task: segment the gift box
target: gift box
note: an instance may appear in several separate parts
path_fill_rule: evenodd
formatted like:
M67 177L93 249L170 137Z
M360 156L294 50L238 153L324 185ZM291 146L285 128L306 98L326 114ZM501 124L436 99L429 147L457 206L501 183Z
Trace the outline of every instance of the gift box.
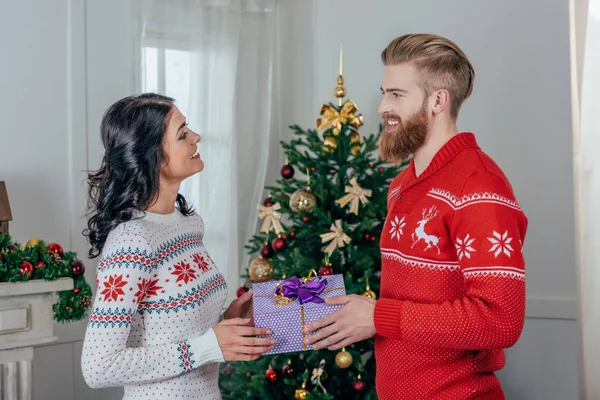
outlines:
M257 283L253 283L253 306L254 326L271 329L272 335L262 337L275 338L277 341L272 350L263 354L273 354L312 350L312 346L303 344L307 336L304 332L304 327L313 322L338 310L342 305L329 305L324 302L324 298L345 295L346 291L342 274L307 278L300 278L294 277L286 280Z

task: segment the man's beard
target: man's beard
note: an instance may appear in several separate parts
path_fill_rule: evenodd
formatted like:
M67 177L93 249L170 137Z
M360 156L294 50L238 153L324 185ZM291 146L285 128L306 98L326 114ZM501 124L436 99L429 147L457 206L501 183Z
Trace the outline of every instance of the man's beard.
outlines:
M399 116L389 113L384 114L385 121L389 119L398 121L397 127L392 131L388 131L384 128L380 136L379 147L380 158L385 162L390 163L399 163L405 161L421 147L425 142L429 126L428 127L427 108L425 102L422 107L405 122L401 120Z

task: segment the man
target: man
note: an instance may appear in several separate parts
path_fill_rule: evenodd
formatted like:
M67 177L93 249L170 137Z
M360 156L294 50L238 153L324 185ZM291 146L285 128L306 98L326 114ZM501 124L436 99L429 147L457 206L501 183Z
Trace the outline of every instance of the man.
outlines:
M448 39L430 34L410 34L394 39L382 53L384 71L381 89L383 96L379 109L385 122L379 146L381 158L390 164L413 156L409 166L396 177L389 188L387 217L381 234L382 274L379 300L356 295L342 296L328 299L328 304L345 304L340 310L307 326L307 333L323 328L306 339L315 348L339 349L355 342L375 336L376 386L379 400L444 399L504 399L503 391L495 374L505 363L504 349L515 344L523 328L525 312L525 277L522 247L527 227L527 219L515 200L511 186L500 169L478 146L473 133L457 133L456 120L462 103L473 91L474 69L461 49Z

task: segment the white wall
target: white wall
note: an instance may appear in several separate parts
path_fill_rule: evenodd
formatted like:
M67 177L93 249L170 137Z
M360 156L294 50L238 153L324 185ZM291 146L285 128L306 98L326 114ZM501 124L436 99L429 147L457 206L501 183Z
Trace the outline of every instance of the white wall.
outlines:
M368 2L357 0L313 1L315 51L314 56L313 109L316 113L321 103L334 100L332 90L335 86L339 41L344 43L344 73L349 95L356 101L365 118L364 134L374 132L380 121L377 112L382 71L380 53L392 39L405 33L420 32L436 33L454 40L470 57L476 72L474 94L464 105L459 120L459 130L475 132L481 146L505 171L529 220L529 227L525 245L528 299L525 330L518 344L507 352L507 365L500 375L509 399L576 399L578 395L578 337L575 306L576 288L574 245L573 186L569 54L569 2L557 0L510 0L499 2L476 2L464 0L448 2L432 1L380 0Z
M569 74L568 11L566 1L550 0L487 2L457 1L452 2L381 0L367 2L358 0L286 1L280 25L280 118L277 122L285 139L290 123L312 128L321 103L333 100L339 41L344 40L346 81L350 96L356 100L367 122L362 132L373 132L378 124L377 108L381 73L379 53L391 39L405 32L426 31L442 34L456 40L473 60L477 75L474 96L464 105L459 123L461 129L475 131L482 147L499 163L509 177L531 222L525 248L528 272L528 317L521 341L508 352L508 365L500 374L509 399L577 399L578 337L574 306L575 292ZM58 242L84 256L87 247L81 234L84 194L82 188L83 170L97 167L100 157L98 128L102 113L114 100L136 91L134 25L130 23L132 2L116 0L0 0L0 39L5 57L0 67L0 118L3 122L0 146L0 179L7 181L15 219L10 231L22 242L34 236ZM84 324L57 326L60 343L36 350L34 365L34 399L120 399L121 389L93 390L86 388L78 368ZM271 164L275 177L283 160L279 147L272 147ZM87 277L93 285L95 262L87 261ZM303 26L298 22L312 19L314 26Z

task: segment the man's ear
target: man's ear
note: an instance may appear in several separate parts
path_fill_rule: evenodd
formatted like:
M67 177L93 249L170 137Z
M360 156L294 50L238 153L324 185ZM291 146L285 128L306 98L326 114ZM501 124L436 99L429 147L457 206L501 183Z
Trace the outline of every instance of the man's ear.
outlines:
M445 89L440 89L435 92L435 97L432 109L432 113L437 114L441 113L450 107L450 101L451 101L449 92Z

